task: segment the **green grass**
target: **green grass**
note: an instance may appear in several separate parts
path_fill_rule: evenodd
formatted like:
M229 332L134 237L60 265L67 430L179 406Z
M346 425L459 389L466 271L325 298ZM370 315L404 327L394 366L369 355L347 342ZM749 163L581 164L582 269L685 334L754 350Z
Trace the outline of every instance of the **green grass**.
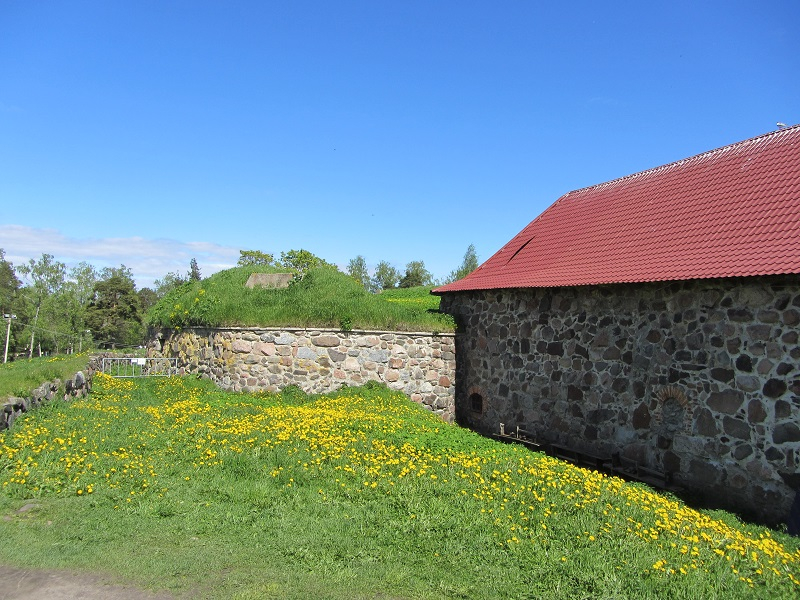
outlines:
M221 392L208 381L182 377L134 382L98 376L91 397L67 404L55 402L19 420L13 430L0 435L0 564L99 571L137 584L191 598L688 598L796 598L800 587L800 554L796 540L768 529L742 524L726 513L703 514L666 496L514 446L503 445L442 422L402 395L375 384L311 398L291 387L278 395Z
M57 378L63 381L74 376L77 371L86 370L88 358L86 353L69 355L61 355L50 357L40 357L29 359L19 359L15 361L0 365L0 401L10 396L24 397L28 395L43 382L53 380Z
M162 327L211 326L260 326L329 327L347 329L369 329L442 332L454 330L454 321L449 315L437 314L439 299L429 294L430 288L413 288L406 296L395 292L378 294L371 294L349 276L330 268L320 268L309 271L303 279L284 289L249 289L244 286L251 273L275 271L274 269L238 267L217 273L201 282L189 283L170 293L152 308L147 317L148 324Z
M388 289L381 292L379 297L391 303L412 307L418 310L426 311L430 310L435 311L439 310L440 297L430 294L432 287L423 286L421 287Z

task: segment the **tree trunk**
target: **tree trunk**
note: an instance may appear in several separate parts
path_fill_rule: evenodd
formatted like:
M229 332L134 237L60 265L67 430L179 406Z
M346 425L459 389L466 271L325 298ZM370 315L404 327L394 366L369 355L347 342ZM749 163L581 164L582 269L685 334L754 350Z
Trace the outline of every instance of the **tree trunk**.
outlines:
M35 329L38 321L38 317L41 303L37 304L35 317L34 322L31 333L31 340L29 350L29 359L31 359L33 354L34 342Z

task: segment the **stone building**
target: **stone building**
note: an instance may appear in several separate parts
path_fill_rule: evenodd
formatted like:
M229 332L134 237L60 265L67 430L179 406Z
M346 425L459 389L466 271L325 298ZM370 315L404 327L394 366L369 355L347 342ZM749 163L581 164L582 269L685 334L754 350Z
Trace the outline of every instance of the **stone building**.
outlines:
M770 522L783 521L795 496L790 484L800 462L800 161L800 126L794 126L626 177L565 194L469 276L433 291L442 296L442 308L457 320L455 409L457 422L487 434L521 429L531 441L607 462L659 475L713 504Z

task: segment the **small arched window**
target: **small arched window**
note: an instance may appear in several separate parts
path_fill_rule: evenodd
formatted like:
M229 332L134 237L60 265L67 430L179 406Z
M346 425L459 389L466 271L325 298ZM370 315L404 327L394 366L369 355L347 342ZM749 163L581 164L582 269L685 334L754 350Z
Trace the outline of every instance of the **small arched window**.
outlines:
M469 397L469 404L471 411L479 414L483 412L483 398L480 394L476 393L472 393Z

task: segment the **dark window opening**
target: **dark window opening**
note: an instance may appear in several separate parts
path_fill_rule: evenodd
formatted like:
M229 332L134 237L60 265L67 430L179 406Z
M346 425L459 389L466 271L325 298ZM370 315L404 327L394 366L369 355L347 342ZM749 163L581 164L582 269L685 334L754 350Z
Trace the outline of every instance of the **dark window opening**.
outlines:
M481 395L477 393L472 393L469 398L470 403L470 407L473 412L479 413L483 413L483 399Z

